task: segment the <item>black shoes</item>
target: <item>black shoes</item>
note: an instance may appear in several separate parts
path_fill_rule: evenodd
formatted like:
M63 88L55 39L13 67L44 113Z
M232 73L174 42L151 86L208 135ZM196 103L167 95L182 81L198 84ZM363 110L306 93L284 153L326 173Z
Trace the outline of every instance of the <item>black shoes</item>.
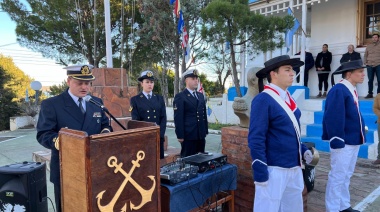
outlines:
M340 212L361 212L358 210L356 210L350 207L346 209Z
M373 94L369 94L364 98L368 99L369 98L373 98Z

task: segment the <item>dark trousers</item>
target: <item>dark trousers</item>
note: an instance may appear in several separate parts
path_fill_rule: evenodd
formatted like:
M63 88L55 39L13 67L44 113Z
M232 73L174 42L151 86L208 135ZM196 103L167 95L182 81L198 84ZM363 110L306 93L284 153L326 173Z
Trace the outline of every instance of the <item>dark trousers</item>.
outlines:
M200 152L204 152L205 150L205 139L195 140L187 140L185 139L181 144L181 157L185 157L196 154Z
M306 86L308 86L308 81L309 75L308 71L305 70L304 73L304 86L308 87ZM300 72L299 68L297 72L297 70L295 70L297 76L296 81L298 84L300 81L300 75L297 74Z
M160 159L163 159L164 157L164 146L165 138L160 138Z
M298 77L296 78L296 82L299 83L300 80L300 75L298 75L300 73L300 69L298 69L294 71L296 72L296 76ZM298 76L297 75L298 75Z
M318 83L319 91L322 91L322 82L323 84L325 93L326 91L327 93L328 87L328 79L329 73L320 73L322 74L318 74Z
M310 72L305 70L304 75L304 86L306 86L307 88L308 85L309 73Z
M56 212L61 212L61 192L60 183L54 183L54 192L55 198L56 208Z
M368 94L373 94L373 84L375 72L376 74L378 84L377 93L380 93L380 65L374 67L372 66L367 66L368 84Z

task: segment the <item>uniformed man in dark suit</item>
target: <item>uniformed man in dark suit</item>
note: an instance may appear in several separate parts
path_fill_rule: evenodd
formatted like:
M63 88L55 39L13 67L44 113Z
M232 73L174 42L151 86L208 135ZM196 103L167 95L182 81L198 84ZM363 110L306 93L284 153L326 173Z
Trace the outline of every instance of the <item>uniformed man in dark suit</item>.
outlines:
M166 128L167 119L166 112L166 108L164 100L162 96L154 93L152 91L154 87L154 79L153 72L149 70L145 70L147 71L142 72L138 80L141 84L142 90L139 94L131 98L130 105L130 110L133 121L134 120L150 122L153 122L160 126L160 159L164 158L164 145L165 137L164 139Z
M208 133L208 124L206 112L206 108L205 99L202 93L197 92L198 80L198 70L192 69L183 73L183 77L186 85L186 88L175 96L173 104L174 114L175 130L178 140L181 144L181 157L184 157L196 154L205 151L205 138Z
M92 65L77 65L64 68L67 70L67 83L69 87L68 89L59 95L45 100L41 104L41 108L37 125L37 141L43 146L51 150L50 176L50 180L54 185L55 198L57 211L61 211L60 173L59 152L59 140L58 133L61 128L66 128L84 131L91 135L111 131L111 127L109 125L109 120L101 108L93 104L83 101L83 97L88 95L91 81L96 78L92 75ZM102 103L102 100L96 97L92 96L94 100Z

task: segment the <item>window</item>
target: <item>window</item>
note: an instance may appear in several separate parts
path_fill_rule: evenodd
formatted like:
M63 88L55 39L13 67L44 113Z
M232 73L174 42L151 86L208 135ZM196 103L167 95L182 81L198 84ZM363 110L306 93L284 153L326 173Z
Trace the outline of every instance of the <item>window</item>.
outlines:
M373 32L380 32L380 2L372 2L370 3L366 3L365 8L365 28L366 26L365 33L365 37L366 39L370 39L372 36Z
M359 46L361 45L365 45L371 42L372 35L375 31L376 32L380 33L380 0L359 0L359 9L358 13L359 17L359 25L361 26L358 35L360 41L358 42Z

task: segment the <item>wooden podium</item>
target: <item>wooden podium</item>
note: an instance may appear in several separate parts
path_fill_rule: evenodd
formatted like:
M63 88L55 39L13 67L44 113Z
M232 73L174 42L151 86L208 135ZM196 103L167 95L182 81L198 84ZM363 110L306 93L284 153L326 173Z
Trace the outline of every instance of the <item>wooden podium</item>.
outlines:
M160 191L159 150L160 140L159 127L152 123L129 120L127 124L127 130L109 133L87 136L86 132L67 129L61 129L59 133L60 145L60 155L61 177L62 211L66 212L79 211L87 212L140 211L160 211Z

